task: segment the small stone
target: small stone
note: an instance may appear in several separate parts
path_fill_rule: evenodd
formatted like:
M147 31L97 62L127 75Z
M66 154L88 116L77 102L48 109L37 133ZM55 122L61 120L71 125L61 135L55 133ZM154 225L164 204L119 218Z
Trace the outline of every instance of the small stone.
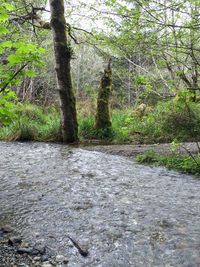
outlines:
M45 267L52 267L53 265L51 263L47 262L44 263L40 266Z
M14 229L11 225L7 224L6 224L0 228L0 230L4 232L5 233L9 233L14 231Z
M23 239L19 236L12 236L14 237L10 237L8 241L8 245L13 246L21 244L22 240Z
M25 264L25 263L21 263L16 266L18 267L28 267L30 266Z
M38 253L42 255L45 254L46 250L46 247L42 245L38 244L40 245L35 245L34 248L37 252L38 250Z
M188 246L187 242L183 242L185 241L181 242L177 242L179 243L175 244L175 248L178 249L184 249L188 247Z
M56 262L59 262L57 263L63 262L64 258L64 256L62 255L57 255L56 258Z
M164 219L159 222L159 226L163 228L169 228L173 227L173 224L170 222Z
M63 260L64 265L65 264L68 264L69 263L69 259L65 257Z
M33 248L31 247L26 248L24 247L20 247L17 249L17 253L22 254L26 254L24 253L28 254L33 255L32 252L33 254Z
M48 261L50 257L49 255L42 255L41 259L42 261L43 262Z
M21 245L19 246L26 248L30 247L30 244L26 242L22 241Z
M40 261L41 259L41 258L37 256L32 259L35 261Z

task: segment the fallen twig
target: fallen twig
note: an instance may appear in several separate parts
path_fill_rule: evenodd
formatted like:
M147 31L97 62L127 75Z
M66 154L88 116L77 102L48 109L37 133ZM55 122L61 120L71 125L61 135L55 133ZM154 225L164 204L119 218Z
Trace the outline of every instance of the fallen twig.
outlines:
M88 250L81 248L79 244L77 243L78 242L73 239L68 235L67 237L69 238L72 243L77 249L80 254L84 257L87 257L89 253Z

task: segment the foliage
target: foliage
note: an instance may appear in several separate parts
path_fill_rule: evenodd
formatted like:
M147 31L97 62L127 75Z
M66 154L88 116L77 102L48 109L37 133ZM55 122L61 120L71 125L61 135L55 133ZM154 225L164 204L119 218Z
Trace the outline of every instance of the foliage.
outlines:
M200 105L192 102L187 103L176 101L168 101L166 102L159 102L158 105L153 108L151 112L143 115L142 117L135 114L129 116L129 121L128 125L131 133L135 132L139 133L138 140L144 143L166 142L170 142L176 138L179 141L196 141L198 138L200 130Z
M157 154L153 151L148 151L145 153L137 156L136 160L140 163L145 164L151 164L156 165L165 166L170 169L172 169L186 173L197 175L199 176L200 174L200 155L195 156L195 159L188 155L183 156L175 154L169 155L159 155Z
M7 88L13 85L19 85L21 81L20 77L21 78L25 76L32 77L36 75L35 69L40 68L44 65L40 57L44 54L45 50L32 41L23 41L27 38L25 34L21 36L17 35L15 40L15 34L12 29L9 25L10 11L14 11L14 6L5 2L5 1L1 0L2 3L0 9L0 36L2 40L0 44L0 54L1 58L0 65L0 90L3 91ZM11 40L10 36L11 34L14 35Z
M18 140L23 141L33 141L31 140L40 141L61 141L60 130L60 117L58 112L56 108L50 107L46 109L35 105L27 104L17 105L13 110L15 113L15 120L11 123L4 126L0 128L0 139L3 140L14 141Z
M157 95L163 97L176 94L184 85L186 89L192 90L195 96L195 91L199 86L199 74L200 68L198 60L199 56L199 43L198 39L199 33L198 21L199 15L199 0L190 0L182 1L178 0L170 2L168 1L144 1L140 0L134 1L127 0L123 1L115 0L104 1L111 14L117 14L109 17L110 27L106 33L101 32L98 36L98 41L103 49L109 52L119 59L118 64L117 72L120 72L125 88L132 100L137 100L138 94L147 94L153 92ZM126 66L121 64L122 61L127 61Z
M138 108L133 109L121 109L123 110L115 109L112 113L112 131L110 138L115 142L151 143L172 142L175 138L177 142L190 141L195 141L199 139L200 125L200 104L191 102L187 102L175 99L175 100L159 102L155 107L150 107L143 105L147 107L142 112L138 112ZM84 115L79 117L80 126L79 131L81 136L85 138L103 138L104 134L95 132L94 125L94 116L91 111L87 114L84 108Z
M85 140L85 139L89 140L95 138L95 130L94 126L95 122L95 117L91 115L86 117L81 117L79 120L79 132L81 139Z
M14 110L17 104L15 104L16 98L17 100L16 95L13 91L8 91L8 90L4 93L0 93L0 126L7 125L10 123L11 123L16 119L16 115L14 112Z
M112 128L98 129L98 131L95 127L95 117L93 116L89 116L85 118L84 117L80 118L79 125L79 130L80 138L83 140L90 140L94 139L103 140L112 140L114 136L114 131Z
M112 113L112 128L104 131L99 131L95 130L95 121L93 104L88 104L85 102L78 105L79 135L82 140L101 139L106 139L116 143L150 143L171 142L176 139L177 142L190 141L195 141L199 139L200 125L200 104L191 102L185 103L175 99L174 101L160 102L153 108L146 107L146 111L141 114L131 109L115 109ZM5 107L0 108L0 112L3 111L1 123L5 126L1 129L1 134L6 128L6 133L9 128L12 133L17 132L19 133L19 129L26 128L23 132L29 127L24 125L30 125L30 128L34 129L35 134L30 136L30 140L50 140L55 141L59 140L59 133L60 127L59 112L54 108L43 108L35 105L27 104L15 104L10 101L11 107L9 104L6 112ZM5 137L6 136L1 135L1 139L13 139ZM5 117L5 112L9 113Z

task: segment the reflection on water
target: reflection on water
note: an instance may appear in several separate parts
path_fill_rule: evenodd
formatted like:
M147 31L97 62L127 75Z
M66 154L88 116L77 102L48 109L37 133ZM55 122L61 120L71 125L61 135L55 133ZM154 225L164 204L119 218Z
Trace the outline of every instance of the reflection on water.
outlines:
M200 266L200 241L199 237L200 227L200 181L193 179L192 177L168 171L162 168L144 167L122 157L103 154L56 144L32 143L9 143L1 142L0 147L0 214L1 224L8 222L14 225L18 231L22 234L24 239L35 241L39 238L42 243L50 245L57 253L66 255L70 261L68 267L97 267L161 266L185 266L190 267ZM81 257L66 236L71 236L88 246L90 255L86 258Z

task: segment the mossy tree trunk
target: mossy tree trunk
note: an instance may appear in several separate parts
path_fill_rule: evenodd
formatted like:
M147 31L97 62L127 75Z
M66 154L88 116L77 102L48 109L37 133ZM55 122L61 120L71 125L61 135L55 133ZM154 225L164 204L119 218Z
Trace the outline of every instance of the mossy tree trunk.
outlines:
M111 59L110 59L107 67L104 71L104 73L101 79L98 95L97 102L96 124L95 127L98 130L107 130L111 129L112 123L111 125L110 108L110 103L109 103L112 87L112 74L111 63Z
M69 44L67 39L66 28L66 23L64 15L64 4L63 0L50 0L51 20L50 24L53 34L54 47L55 59L56 64L55 68L57 76L58 92L59 90L61 113L61 124L62 136L63 142L68 143L78 142L78 126L76 112L76 108L75 97L73 92L71 74L71 68L70 64L71 58L71 48Z

